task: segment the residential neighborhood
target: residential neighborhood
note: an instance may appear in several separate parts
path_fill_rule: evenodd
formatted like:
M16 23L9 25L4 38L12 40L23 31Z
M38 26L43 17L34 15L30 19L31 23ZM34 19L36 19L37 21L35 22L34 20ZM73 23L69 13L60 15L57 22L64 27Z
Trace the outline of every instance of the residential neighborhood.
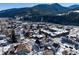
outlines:
M4 19L3 21L3 17L0 21L0 54L3 55L78 55L79 53L79 36L78 31L79 33L79 28L76 26L69 26L56 24L43 22L30 22L24 21L26 22L19 20L9 20L8 18L4 18Z

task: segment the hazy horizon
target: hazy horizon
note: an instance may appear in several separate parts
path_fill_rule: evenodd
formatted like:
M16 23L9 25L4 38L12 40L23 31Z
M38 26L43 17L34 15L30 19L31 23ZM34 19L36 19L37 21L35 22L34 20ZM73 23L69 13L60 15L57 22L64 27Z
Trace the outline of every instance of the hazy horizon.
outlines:
M28 7L32 7L36 5L38 5L38 3L0 3L0 10L10 9L13 8L17 8ZM68 7L72 5L79 5L78 3L58 3L61 5L65 7ZM45 3L44 2L44 4L45 4ZM53 3L52 2L52 4L53 4Z

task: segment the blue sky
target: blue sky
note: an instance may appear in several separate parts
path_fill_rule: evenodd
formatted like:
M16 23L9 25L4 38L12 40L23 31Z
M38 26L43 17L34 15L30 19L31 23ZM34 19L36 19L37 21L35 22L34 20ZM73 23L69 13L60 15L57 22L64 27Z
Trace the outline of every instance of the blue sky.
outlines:
M35 5L37 5L37 3L0 3L0 10L3 10L12 8L16 8L27 7L31 7ZM71 5L77 4L79 3L59 3L62 5L67 7Z

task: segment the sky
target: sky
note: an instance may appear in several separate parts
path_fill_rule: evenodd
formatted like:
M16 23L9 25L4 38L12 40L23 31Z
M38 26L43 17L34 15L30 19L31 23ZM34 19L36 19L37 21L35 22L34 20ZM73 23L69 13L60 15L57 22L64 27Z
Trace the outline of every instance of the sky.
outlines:
M0 3L0 10L3 10L13 8L18 8L27 7L31 7L39 4L37 3ZM75 4L79 5L78 3L58 3L61 4L63 6L67 7Z

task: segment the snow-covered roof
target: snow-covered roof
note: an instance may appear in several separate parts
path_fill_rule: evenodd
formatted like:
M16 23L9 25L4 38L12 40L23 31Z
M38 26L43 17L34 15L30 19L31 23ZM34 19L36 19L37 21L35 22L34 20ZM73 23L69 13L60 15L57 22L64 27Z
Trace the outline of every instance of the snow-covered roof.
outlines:
M6 37L6 35L0 34L0 37Z
M7 41L5 40L0 40L0 44L3 43L7 43Z
M38 34L35 35L34 33L33 37L37 37L40 38L44 37L44 35Z
M46 30L42 29L40 30L46 33L52 35L50 36L55 36L60 34L68 32L68 31L61 29L59 29L59 30L55 28L55 29L59 31L53 32ZM54 29L53 27L52 29Z
M74 10L76 11L72 11L75 12L79 13L79 10Z

